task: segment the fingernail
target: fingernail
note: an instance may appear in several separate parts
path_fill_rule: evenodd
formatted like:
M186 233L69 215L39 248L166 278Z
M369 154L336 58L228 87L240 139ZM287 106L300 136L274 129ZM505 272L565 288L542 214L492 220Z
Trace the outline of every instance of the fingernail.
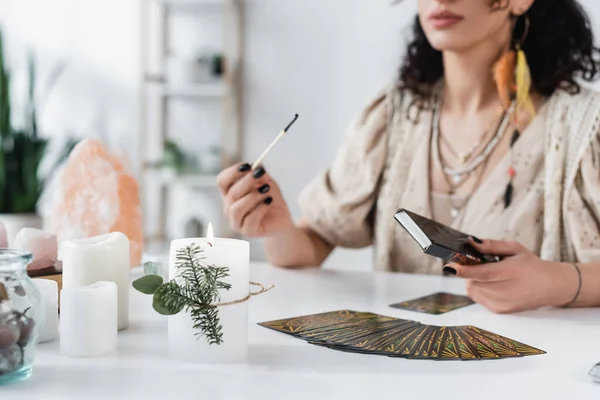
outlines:
M476 237L472 236L473 241L478 244L482 244L483 242L482 240Z
M453 268L449 266L445 266L443 270L443 272L449 275L455 276L457 275L457 271Z
M264 202L266 205L270 205L273 201L273 198L271 197L269 197L265 199Z
M263 167L258 167L253 173L253 177L257 179L261 177L265 174L265 171Z
M250 170L251 169L251 165L247 163L244 163L238 167L238 170L241 172L246 172Z
M257 190L262 194L266 194L270 189L270 186L268 184L266 184L262 186Z

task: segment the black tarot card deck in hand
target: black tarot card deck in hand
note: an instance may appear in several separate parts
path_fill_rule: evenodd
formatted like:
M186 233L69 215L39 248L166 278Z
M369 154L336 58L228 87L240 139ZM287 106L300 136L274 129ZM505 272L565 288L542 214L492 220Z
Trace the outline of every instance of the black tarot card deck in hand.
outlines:
M264 327L288 334L307 341L312 344L340 351L382 355L414 359L457 360L497 359L545 354L543 351L517 341L471 326L462 326L450 327L427 325L414 321L394 318L376 314L344 310L260 323Z
M393 216L396 220L411 236L421 247L426 254L443 259L448 263L455 262L464 265L476 265L486 263L499 261L496 257L481 254L468 241L469 235L407 210L401 209Z

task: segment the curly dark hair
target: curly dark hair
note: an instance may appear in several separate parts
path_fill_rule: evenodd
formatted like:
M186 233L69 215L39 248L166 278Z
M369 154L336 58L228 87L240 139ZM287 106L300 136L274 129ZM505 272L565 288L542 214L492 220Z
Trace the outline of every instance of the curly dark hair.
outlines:
M595 80L600 72L600 49L594 46L594 37L588 15L576 0L536 0L526 14L530 20L528 34L522 47L527 56L532 76L532 86L535 91L544 96L551 96L558 88L573 94L577 94L580 90L577 77L589 82ZM434 84L442 78L444 71L441 52L433 48L428 41L417 16L412 27L413 38L408 47L399 75L399 90L412 93L414 98L410 108L417 107L419 111L427 107L432 96ZM525 17L519 17L514 28L512 45L522 37L525 29ZM497 9L508 7L510 0L490 0L490 7Z

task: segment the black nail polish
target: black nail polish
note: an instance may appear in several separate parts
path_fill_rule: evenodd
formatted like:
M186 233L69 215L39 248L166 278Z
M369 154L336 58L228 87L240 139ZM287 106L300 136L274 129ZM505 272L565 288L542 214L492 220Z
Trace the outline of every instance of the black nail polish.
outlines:
M270 186L267 184L265 184L258 189L259 193L264 194L265 194L270 190Z
M455 276L457 275L457 271L453 268L449 266L445 266L443 270L444 273L450 275Z
M250 170L251 169L251 165L247 163L244 163L238 167L238 170L241 172L246 172Z
M273 201L273 198L271 197L269 197L265 199L264 202L266 205L270 205Z
M259 167L253 171L253 177L257 179L261 177L265 174L265 171L263 167Z
M473 241L478 244L482 244L483 242L482 240L476 237L472 236Z

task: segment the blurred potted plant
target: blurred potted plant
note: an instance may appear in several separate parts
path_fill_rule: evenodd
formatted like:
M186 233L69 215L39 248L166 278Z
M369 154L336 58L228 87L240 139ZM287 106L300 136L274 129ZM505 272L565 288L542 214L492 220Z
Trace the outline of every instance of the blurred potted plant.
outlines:
M186 152L178 143L172 140L168 140L164 141L163 159L154 164L155 169L159 167L163 180L168 181L182 175L206 174L210 175L218 173L221 169L221 151L219 147L215 146L211 146L206 148L195 155L190 152Z
M164 156L162 161L160 165L162 168L163 179L167 180L172 179L181 174L185 166L186 162L184 153L176 142L171 140L166 140L164 144Z
M37 205L45 184L45 179L39 172L39 167L44 157L49 143L48 139L39 136L37 121L37 108L35 86L35 64L32 56L28 58L28 91L25 121L24 128L14 129L11 120L11 111L12 107L10 91L11 85L11 76L6 64L2 34L0 31L0 145L2 149L0 156L0 219L5 225L9 242L13 239L17 232L23 227L30 227L41 228L42 222L37 212ZM52 169L65 159L76 143L70 139ZM60 72L58 69L52 76L52 83L57 79ZM52 85L46 85L47 91Z

